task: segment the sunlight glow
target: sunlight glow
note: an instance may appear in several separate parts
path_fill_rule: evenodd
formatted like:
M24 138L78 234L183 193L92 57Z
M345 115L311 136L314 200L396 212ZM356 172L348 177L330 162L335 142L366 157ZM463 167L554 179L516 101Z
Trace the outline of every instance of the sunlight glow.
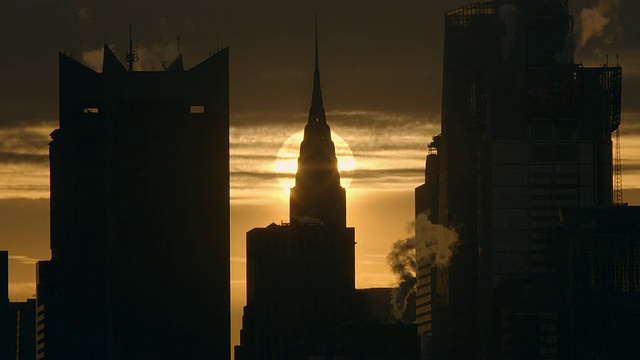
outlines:
M288 195L289 191L295 184L295 176L297 169L297 164L299 153L300 144L303 140L304 130L301 130L288 138L282 145L278 151L276 160L273 166L274 171L278 174L278 182ZM353 178L354 171L356 167L356 161L350 148L343 138L332 131L332 139L335 145L336 153L341 180L341 187L348 188Z

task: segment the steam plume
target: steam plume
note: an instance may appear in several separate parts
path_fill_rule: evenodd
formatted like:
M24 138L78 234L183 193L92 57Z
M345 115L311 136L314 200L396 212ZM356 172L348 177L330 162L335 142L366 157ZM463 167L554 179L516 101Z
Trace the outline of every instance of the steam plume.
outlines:
M591 39L598 38L604 38L605 44L610 44L613 40L615 35L614 31L606 31L612 20L615 20L615 11L619 3L619 0L599 0L597 5L593 7L584 9L580 13L578 22L579 34L579 46L584 47Z
M505 36L501 39L501 44L503 52L503 60L506 60L509 56L511 52L512 43L516 40L517 36L517 26L518 18L520 13L518 9L515 5L509 4L504 4L499 10L499 17L501 21L505 24Z
M417 281L416 274L417 270L416 255L416 242L415 235L405 239L396 241L393 245L391 252L387 256L387 261L393 273L398 276L398 287L392 290L391 295L392 314L395 318L400 319L406 308L408 295L415 289L415 285Z
M427 266L448 266L455 252L458 242L458 236L455 231L438 224L432 224L426 215L419 214L414 225L414 235L408 238L396 241L393 245L391 252L387 256L387 262L394 274L398 275L398 287L393 290L391 295L392 315L399 320L406 309L408 295L415 290L417 279L416 275L418 270L417 259L425 262Z
M133 65L136 71L161 71L166 69L178 56L178 45L177 40L163 42L148 46L139 45L133 49L139 54L139 61ZM103 59L103 47L96 49L89 49L82 52L81 58L83 63L96 71L101 71ZM113 44L109 48L114 49Z
M458 235L456 231L439 224L432 224L429 220L427 216L423 214L419 214L416 219L416 231L417 239L416 243L418 259L425 259L429 265L448 266L454 254L458 244Z

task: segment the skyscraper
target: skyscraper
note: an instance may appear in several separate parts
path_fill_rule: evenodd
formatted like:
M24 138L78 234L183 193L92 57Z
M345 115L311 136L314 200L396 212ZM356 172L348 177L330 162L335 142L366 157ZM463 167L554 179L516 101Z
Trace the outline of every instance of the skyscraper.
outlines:
M599 206L612 204L612 165L611 134L620 124L621 68L614 67L587 68L573 62L572 20L564 0L483 0L445 14L442 128L442 136L437 155L439 163L437 222L458 229L460 236L459 248L449 267L437 270L438 277L423 276L438 285L429 287L433 292L422 306L428 309L434 320L431 332L430 353L433 358L460 359L478 358L493 359L510 346L501 331L510 318L504 316L526 300L525 283L561 276L561 268L556 260L559 247L557 228L559 222L558 209L565 206ZM530 350L536 354L561 354L562 335L545 337L554 341L537 340ZM562 315L561 304L551 302L547 304L531 304L541 318L552 319ZM517 286L521 291L503 291Z
M335 350L335 337L338 326L349 319L349 310L355 287L354 250L354 229L346 226L346 209L345 190L341 186L334 146L323 106L318 60L316 31L316 47L313 89L310 111L300 149L295 187L291 189L290 208L290 224L272 224L264 228L255 228L247 233L247 304L244 310L241 344L236 349L236 359L299 359L330 354Z
M304 131L304 137L300 147L300 152L295 186L291 189L290 198L290 216L292 224L301 224L316 221L328 227L342 228L346 226L346 206L345 189L340 186L340 178L334 144L331 139L331 130L327 124L322 95L318 62L317 36L316 35L315 63L313 89L308 121Z
M8 251L0 251L0 357L9 357L9 328L10 324L9 319L9 303L8 280Z
M228 359L230 344L229 235L229 110L228 49L223 49L188 71L183 70L181 54L162 72L133 71L134 51L128 53L129 71L124 67L106 45L102 73L96 72L64 54L60 54L60 127L51 133L50 154L51 176L51 242L52 260L38 263L38 313L44 315L44 327L40 330L39 346L46 359L178 359Z

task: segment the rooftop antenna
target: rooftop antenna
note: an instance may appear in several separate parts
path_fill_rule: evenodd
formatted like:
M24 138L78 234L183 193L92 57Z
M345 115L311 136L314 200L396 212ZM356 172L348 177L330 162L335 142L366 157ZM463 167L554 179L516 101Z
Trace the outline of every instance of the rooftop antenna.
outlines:
M130 22L129 25L129 50L126 55L126 61L127 61L129 65L129 69L128 70L129 72L133 72L133 64L134 62L138 62L139 59L138 54L133 48L132 35L132 26Z
M315 14L315 66L317 70L318 68L318 20L317 11Z
M177 46L178 54L181 54L181 47L180 36L178 36L177 41Z

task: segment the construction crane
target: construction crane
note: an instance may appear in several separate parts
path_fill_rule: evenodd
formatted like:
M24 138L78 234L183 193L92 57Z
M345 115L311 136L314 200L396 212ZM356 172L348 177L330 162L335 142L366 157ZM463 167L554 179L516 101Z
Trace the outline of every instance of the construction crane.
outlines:
M620 130L617 128L615 138L616 144L615 144L614 167L614 205L618 206L623 205L622 180L621 167L620 139Z

